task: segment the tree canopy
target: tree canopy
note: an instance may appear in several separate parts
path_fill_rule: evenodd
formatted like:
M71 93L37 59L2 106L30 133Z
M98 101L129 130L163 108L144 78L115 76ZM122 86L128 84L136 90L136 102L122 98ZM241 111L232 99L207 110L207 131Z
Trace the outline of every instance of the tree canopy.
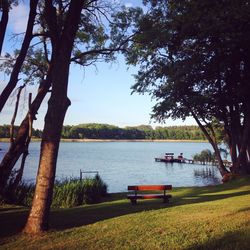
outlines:
M128 64L139 65L139 70L135 78L136 80L133 90L140 93L148 92L158 101L153 110L153 117L157 120L162 121L170 117L174 119L180 118L184 120L190 116L194 118L216 151L217 157L220 158L216 137L216 123L223 126L227 135L235 172L246 172L249 159L249 154L247 148L250 142L249 137L250 122L249 117L250 112L249 93L249 61L250 55L249 51L250 33L250 6L248 1L242 0L236 2L231 0L224 1L170 0L166 1L160 0L145 0L144 3L147 8L146 12L138 18L134 15L134 27L137 32L125 54ZM219 159L221 173L227 173L220 159ZM121 27L117 32L122 31ZM124 13L123 18L127 17Z

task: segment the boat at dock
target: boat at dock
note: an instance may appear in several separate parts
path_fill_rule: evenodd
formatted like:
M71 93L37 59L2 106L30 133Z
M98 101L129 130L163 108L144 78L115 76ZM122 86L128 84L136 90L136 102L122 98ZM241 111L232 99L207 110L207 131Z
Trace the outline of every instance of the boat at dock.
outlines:
M175 162L180 163L186 163L186 159L184 158L183 157L183 153L179 153L181 154L177 156L179 157L174 157L174 153L165 153L164 157L156 157L155 160L157 162L173 163Z
M192 164L205 165L216 166L218 165L218 161L217 160L213 161L196 161L192 159L188 159L183 157L183 153L181 153L176 157L175 158L174 153L164 153L166 154L162 157L156 157L155 160L157 162L174 163ZM223 160L224 166L227 167L231 167L232 165L232 163L226 160Z

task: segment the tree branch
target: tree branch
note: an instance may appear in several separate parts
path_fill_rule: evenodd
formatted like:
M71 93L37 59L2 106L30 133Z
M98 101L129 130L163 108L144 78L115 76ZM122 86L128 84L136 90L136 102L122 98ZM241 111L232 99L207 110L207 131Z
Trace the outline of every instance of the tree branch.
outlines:
M71 61L78 63L81 63L76 60L80 60L84 58L85 56L98 54L99 55L110 55L114 52L122 51L127 52L127 49L122 47L129 42L135 35L136 34L134 34L130 36L117 47L115 48L111 48L95 49L83 52L76 56L72 58L71 57Z
M13 91L17 84L18 80L18 76L19 74L24 61L32 39L32 35L33 27L36 15L36 9L38 2L38 0L31 0L30 3L30 12L25 35L20 52L19 56L17 58L11 74L10 79L7 85L0 95L0 112L1 112L4 106L12 91Z
M19 103L20 97L22 90L25 86L26 85L21 85L23 86L20 86L18 90L16 102L14 111L10 126L10 141L11 145L13 144L14 140L14 125L16 117L18 110Z

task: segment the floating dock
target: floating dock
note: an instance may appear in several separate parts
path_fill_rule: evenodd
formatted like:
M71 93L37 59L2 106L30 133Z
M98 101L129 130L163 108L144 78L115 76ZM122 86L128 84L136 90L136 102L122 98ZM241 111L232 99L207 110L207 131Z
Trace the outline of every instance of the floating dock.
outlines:
M182 153L177 157L178 158L174 157L174 153L166 153L164 157L156 157L155 160L156 162L173 163L193 164L205 165L209 165L216 166L218 165L218 162L216 161L205 162L195 161L192 159L188 159L183 157L183 153ZM232 165L232 163L226 160L223 160L224 165L227 167L231 167Z
M155 160L157 162L162 162L171 163L175 162L182 163L187 163L192 164L195 162L191 159L184 159L186 158L181 159L175 158L171 159L167 159L163 157L156 157Z
M187 163L183 160L182 160L175 158L171 159L167 159L162 157L156 157L155 160L157 162L173 163L175 162L180 163Z
M174 157L174 153L165 153L165 156L163 157L156 157L155 160L157 162L173 163L175 162L180 163L186 163L184 158L183 157L183 153L179 153L181 154L176 158Z

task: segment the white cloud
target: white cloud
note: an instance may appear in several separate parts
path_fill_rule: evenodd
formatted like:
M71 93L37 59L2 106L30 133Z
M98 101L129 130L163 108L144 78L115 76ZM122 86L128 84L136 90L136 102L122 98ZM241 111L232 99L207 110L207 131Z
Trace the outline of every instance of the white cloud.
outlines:
M29 7L23 3L21 1L18 6L14 6L11 10L10 13L10 25L13 33L20 33L25 32L26 29L29 12Z
M134 5L130 2L126 2L125 5L126 8L130 8Z

